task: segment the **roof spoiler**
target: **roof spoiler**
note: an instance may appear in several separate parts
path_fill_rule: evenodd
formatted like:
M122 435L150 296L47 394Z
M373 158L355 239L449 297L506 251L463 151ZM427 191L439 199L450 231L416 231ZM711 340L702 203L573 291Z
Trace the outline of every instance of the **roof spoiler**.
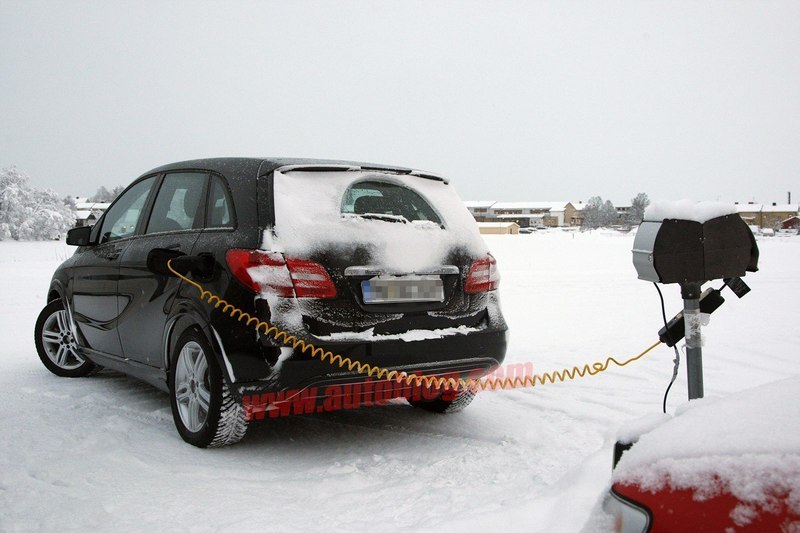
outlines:
M376 171L384 173L407 175L443 182L445 184L449 184L449 179L436 174L424 171L389 167L352 165L342 164L297 164L295 165L285 165L274 170L277 172L286 173L295 171L312 172L320 172L339 171L343 172L364 171Z

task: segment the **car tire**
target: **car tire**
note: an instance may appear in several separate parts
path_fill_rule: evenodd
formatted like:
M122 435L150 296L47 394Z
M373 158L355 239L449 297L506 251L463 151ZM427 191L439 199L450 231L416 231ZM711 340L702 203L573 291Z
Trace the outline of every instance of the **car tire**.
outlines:
M179 338L172 358L168 378L171 405L174 422L181 437L188 443L201 448L226 446L238 442L245 436L248 424L243 407L232 395L219 367L214 351L205 338L198 330L190 329Z
M441 396L432 400L407 400L411 405L431 412L448 414L458 412L463 410L471 403L474 398L476 393L469 389L462 389L455 394L451 399L444 399ZM447 393L443 393L445 396Z
M62 377L83 377L99 371L101 367L93 363L80 354L79 344L70 325L70 319L61 299L56 299L45 306L38 316L35 326L34 336L35 344L39 358L46 368L55 375Z

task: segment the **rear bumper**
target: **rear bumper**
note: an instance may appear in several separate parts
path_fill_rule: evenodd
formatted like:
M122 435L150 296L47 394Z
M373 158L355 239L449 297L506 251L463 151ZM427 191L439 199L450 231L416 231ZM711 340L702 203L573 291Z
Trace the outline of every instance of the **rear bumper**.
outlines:
M310 340L317 347L357 362L383 369L395 370L417 375L468 378L477 378L489 373L504 360L507 343L507 328L497 329L488 329L464 335L455 335L439 338L414 341L388 340L365 342L334 342L326 341L314 342L313 336ZM272 391L308 391L315 386L322 395L329 386L363 383L377 380L364 374L348 370L347 361L342 365L310 356L310 350L306 353L296 351L292 353L284 352L279 365L269 377L261 380L234 383L235 389L242 397Z

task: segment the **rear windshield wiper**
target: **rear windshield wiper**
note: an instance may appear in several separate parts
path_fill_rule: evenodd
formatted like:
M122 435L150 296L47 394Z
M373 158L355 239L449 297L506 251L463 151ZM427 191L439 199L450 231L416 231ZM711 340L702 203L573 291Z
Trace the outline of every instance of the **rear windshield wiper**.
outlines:
M367 219L381 220L382 221L404 223L404 224L410 222L404 216L400 215L396 215L377 213L360 213L352 215Z

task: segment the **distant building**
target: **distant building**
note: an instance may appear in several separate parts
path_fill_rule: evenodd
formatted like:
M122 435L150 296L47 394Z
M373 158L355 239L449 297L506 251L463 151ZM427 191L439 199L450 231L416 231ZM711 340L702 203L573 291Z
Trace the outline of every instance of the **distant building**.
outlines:
M584 219L583 211L586 206L585 202L509 202L487 201L465 201L465 205L477 222L515 222L520 228L533 227L546 227L581 226ZM748 225L759 228L779 229L788 220L799 215L798 204L764 204L752 202L742 203L736 202L737 212ZM617 224L627 224L630 219L632 206L628 205L616 205Z
M576 202L571 202L573 210L571 215L569 219L569 226L582 226L584 218L583 209L585 208L586 204L581 201Z
M798 215L798 204L779 204L774 202L771 204L762 204L753 202L743 203L736 202L737 211L741 218L749 225L772 229L779 228L785 220Z
M481 234L518 234L520 227L517 223L513 222L477 222Z
M496 201L465 201L464 203L477 222L485 222L490 217L489 210Z
M554 227L572 225L579 225L582 218L580 211L570 202L506 202L484 201L468 201L464 203L477 222L514 222L520 227Z
M765 205L762 209L762 227L767 228L780 228L784 220L798 214L798 205L782 204L773 203L770 205Z
M99 217L100 216L90 210L77 210L75 213L76 218L74 227L90 226L94 225Z
M781 229L800 229L800 216L795 215L786 219L782 221L781 225Z
M90 226L95 224L100 217L110 205L110 203L102 202L88 202L85 198L78 197L74 198L76 210L76 218L75 227Z
M632 205L614 205L617 213L617 224L624 224L629 222L632 211Z
M754 202L749 202L745 204L740 204L739 202L735 202L739 216L749 225L761 227L761 214L762 204L757 204Z

